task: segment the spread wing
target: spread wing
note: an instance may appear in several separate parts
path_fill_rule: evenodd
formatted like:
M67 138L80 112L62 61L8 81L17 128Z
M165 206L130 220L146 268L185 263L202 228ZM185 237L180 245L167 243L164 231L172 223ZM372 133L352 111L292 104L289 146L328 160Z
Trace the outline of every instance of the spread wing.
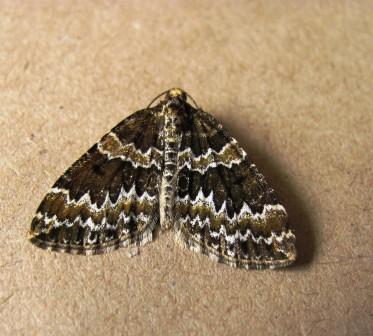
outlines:
M152 232L159 221L158 196L160 179L163 162L162 146L159 134L162 126L156 117L157 108L140 110L124 120L115 127L67 170L57 181L42 201L32 222L29 237L32 243L40 247L57 251L81 254L92 254L108 252L120 246L136 243L143 244L152 239Z
M267 184L263 175L259 173L255 165L250 162L245 152L238 144L211 115L199 110L192 109L190 114L189 127L184 131L178 158L179 174L177 195L175 209L178 220L177 229L178 240L191 249L209 255L216 260L235 267L250 268L274 268L288 265L294 261L296 256L295 245L295 237L287 226L287 214L283 206L279 202L274 190Z

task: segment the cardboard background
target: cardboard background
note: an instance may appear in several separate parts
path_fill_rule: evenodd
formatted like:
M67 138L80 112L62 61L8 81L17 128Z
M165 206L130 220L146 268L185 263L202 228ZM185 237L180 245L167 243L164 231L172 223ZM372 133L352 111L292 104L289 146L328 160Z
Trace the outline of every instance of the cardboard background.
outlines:
M0 124L1 128L0 195L0 335L103 335L140 334L207 335L368 335L373 328L372 225L373 61L373 7L370 1L277 2L247 1L177 1L105 2L1 1L0 6ZM278 271L242 271L216 264L206 257L178 248L169 234L163 234L154 242L141 249L139 256L128 258L126 248L104 256L82 257L51 253L35 248L24 239L31 219L44 194L63 171L114 125L134 111L144 107L160 92L178 85L189 92L203 108L225 124L278 192L289 213L292 227L296 230L299 259L294 267Z

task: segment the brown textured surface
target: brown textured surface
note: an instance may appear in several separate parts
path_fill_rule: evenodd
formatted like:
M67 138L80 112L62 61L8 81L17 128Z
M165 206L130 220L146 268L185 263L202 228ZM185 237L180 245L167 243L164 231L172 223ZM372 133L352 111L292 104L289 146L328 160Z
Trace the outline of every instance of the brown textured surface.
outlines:
M373 8L370 1L348 2L244 2L150 1L103 4L83 1L79 3L41 1L12 3L3 1L0 6L0 109L1 176L0 203L1 218L0 305L0 335L59 335L73 333L78 335L166 333L172 334L333 335L368 335L373 328L372 229L372 187L373 70L372 61ZM174 85L186 89L204 109L219 118L242 144L278 192L286 206L298 239L299 261L294 267L279 271L242 271L216 264L204 257L179 248L167 234L141 250L139 256L127 258L128 250L121 249L108 255L89 257L54 254L36 248L24 239L33 214L45 193L60 174L109 129L134 110L145 107L153 96Z

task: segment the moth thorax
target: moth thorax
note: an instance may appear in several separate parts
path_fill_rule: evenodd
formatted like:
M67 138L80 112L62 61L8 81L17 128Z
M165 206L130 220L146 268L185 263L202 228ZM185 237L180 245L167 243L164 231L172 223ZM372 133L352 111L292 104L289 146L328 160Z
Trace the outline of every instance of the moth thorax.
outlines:
M175 196L177 185L177 160L180 143L180 137L177 133L178 115L172 108L164 106L164 128L163 132L164 140L164 166L160 194L160 221L162 229L170 229L174 224L174 210Z

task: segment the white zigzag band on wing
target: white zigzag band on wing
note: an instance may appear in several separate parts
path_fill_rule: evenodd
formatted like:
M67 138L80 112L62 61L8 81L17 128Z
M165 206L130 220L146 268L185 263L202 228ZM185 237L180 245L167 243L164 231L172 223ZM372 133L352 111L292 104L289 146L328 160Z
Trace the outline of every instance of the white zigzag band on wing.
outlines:
M225 200L220 208L217 212L213 198L213 194L212 190L207 197L205 197L201 188L195 199L191 200L188 194L183 198L179 198L178 202L186 204L197 205L203 205L209 207L216 216L223 215L226 220L231 224L236 223L246 218L254 220L260 219L265 220L269 213L276 211L284 213L286 216L286 209L280 204L274 204L276 205L266 204L263 208L263 212L254 214L246 202L244 202L239 214L234 213L233 217L228 217ZM289 238L293 236L292 231L284 232L278 235L272 232L270 237L262 237L264 236L255 237L249 228L243 235L238 229L235 234L228 235L224 226L222 225L219 231L211 231L210 234L213 238L217 238L223 235L228 243L233 244L235 240L245 241L250 237L254 242L258 243L262 240L268 245L272 244L275 238L280 243L284 238ZM206 225L210 226L210 218L201 219L198 214L193 220L189 215L179 219L181 224L189 223L193 226L198 224L201 229Z
M215 155L221 155L228 147L233 146L237 146L238 142L233 138L231 138L231 140L224 145L219 151L215 151L214 149L208 148L208 150L203 154L196 156L193 152L193 150L189 147L183 150L178 153L178 156L187 156L191 158L192 159L196 159L196 160L200 159L204 157L207 157L212 154ZM244 151L238 147L243 153Z
M227 214L226 206L226 202L225 200L219 210L216 209L215 204L213 198L213 191L211 191L209 195L205 197L201 188L198 193L195 199L191 200L189 195L187 195L183 198L177 198L177 202L194 205L198 204L202 204L207 206L212 209L215 215L219 215L223 213ZM262 213L255 213L255 215L245 201L238 215L235 214L234 217L230 218L227 216L228 220L232 222L241 219L244 215L248 215L254 219L265 219L267 212L275 210L284 212L286 214L285 208L280 204L273 205L267 204L264 207Z
M206 152L198 156L195 156L191 148L187 148L177 154L179 159L185 157L190 159L186 160L178 167L180 170L186 167L190 170L197 171L202 174L206 173L207 170L221 165L231 169L234 164L239 164L244 161L247 156L246 152L238 146L237 142L233 137L230 142L226 143L219 151L209 148ZM240 156L227 162L224 162L215 158L224 154L224 152L230 149L230 147L236 150ZM201 168L196 167L200 161L207 160L208 162L205 167Z
M105 216L100 223L95 224L91 217L83 221L81 217L79 216L72 221L68 219L61 221L54 214L51 218L45 214L38 212L34 217L40 220L43 219L44 223L46 224L45 227L41 228L41 232L45 232L49 230L48 224L53 222L53 227L56 228L63 226L70 227L77 223L80 227L84 228L88 227L92 232L97 232L101 231L105 229L112 230L116 230L117 225L112 225L108 223ZM150 220L150 217L142 213L138 214L130 213L129 215L125 215L123 211L120 212L117 223L119 223L121 219L126 224L133 220L139 220L147 224ZM123 229L123 234L129 234L129 229Z
M111 132L106 135L111 136L115 141L122 152L127 152L132 153L133 156L137 156L142 158L146 163L138 162L135 161L130 158L129 155L117 155L113 154L110 150L105 149L102 140L98 143L97 147L99 152L107 156L109 160L116 159L114 158L119 158L124 161L129 162L133 165L134 168L142 167L145 168L150 168L153 164L161 171L161 165L158 161L154 159L155 154L162 158L164 152L152 146L148 148L147 152L143 152L139 149L135 147L134 143L123 144L115 133Z
M70 198L69 190L65 189L58 188L56 187L51 189L49 193L56 194L61 194L65 195L66 199L66 204L70 206L87 205L93 212L98 212L106 208L111 208L115 207L118 203L124 199L132 199L140 202L146 200L152 203L156 198L156 196L151 196L145 191L140 197L136 191L135 185L134 183L130 190L127 193L122 186L119 194L117 200L113 203L110 199L108 190L106 193L105 199L101 207L97 207L97 203L92 203L91 198L89 194L89 191L82 196L78 201Z
M243 234L237 229L235 233L231 235L227 234L225 226L222 225L218 231L210 231L211 237L215 238L224 237L227 243L233 245L235 241L247 241L249 237L253 241L256 243L263 241L268 245L272 245L275 240L280 243L282 242L284 238L288 239L294 236L291 230L286 232L284 231L279 234L274 233L276 232L271 232L271 235L268 237L259 236L257 237L252 233L250 229L247 229L245 233ZM206 226L210 227L210 222L209 218L201 219L198 215L193 219L188 215L183 218L179 220L181 224L190 223L194 227L197 223L202 228ZM194 238L200 239L200 233ZM216 248L219 246L213 246Z

